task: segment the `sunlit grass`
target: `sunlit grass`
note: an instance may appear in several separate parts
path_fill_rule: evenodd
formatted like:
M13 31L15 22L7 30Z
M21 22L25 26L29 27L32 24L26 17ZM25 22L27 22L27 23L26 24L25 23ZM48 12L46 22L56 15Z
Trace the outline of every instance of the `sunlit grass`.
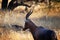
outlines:
M12 30L8 30L6 29L0 28L0 40L33 40L33 38L31 34L32 33L21 31L17 32Z

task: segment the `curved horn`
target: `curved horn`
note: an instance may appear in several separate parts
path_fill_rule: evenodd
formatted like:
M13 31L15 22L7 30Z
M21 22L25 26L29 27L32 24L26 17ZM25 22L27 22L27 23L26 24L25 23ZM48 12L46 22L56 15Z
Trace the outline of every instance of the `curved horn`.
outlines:
M32 10L31 10L27 13L26 17L26 21L29 17L33 12Z

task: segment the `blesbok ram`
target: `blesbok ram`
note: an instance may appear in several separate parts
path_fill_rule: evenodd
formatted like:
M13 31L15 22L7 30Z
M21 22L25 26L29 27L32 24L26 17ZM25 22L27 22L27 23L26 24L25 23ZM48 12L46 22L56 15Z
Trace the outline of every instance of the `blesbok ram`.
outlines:
M30 29L30 33L31 32L34 39L35 40L57 40L57 38L56 33L52 30L42 27L43 26L38 27L29 19L28 19L30 15L31 15L33 11L31 10L27 13L26 17L25 26L23 29L25 32L26 29Z

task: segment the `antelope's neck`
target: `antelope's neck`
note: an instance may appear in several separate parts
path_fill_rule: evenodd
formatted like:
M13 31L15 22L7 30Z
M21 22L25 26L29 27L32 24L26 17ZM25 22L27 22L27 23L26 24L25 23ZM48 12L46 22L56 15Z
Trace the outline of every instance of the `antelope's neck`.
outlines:
M28 19L26 22L26 24L30 30L30 31L32 34L33 36L37 27L32 21Z
M38 26L31 24L33 25L29 27L31 28L29 28L31 33L32 33L33 36L35 32L35 31L37 27Z

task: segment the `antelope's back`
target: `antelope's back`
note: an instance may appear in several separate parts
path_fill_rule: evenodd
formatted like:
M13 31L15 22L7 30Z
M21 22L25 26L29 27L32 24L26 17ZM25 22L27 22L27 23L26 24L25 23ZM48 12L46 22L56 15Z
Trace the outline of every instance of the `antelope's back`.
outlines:
M42 27L38 27L35 31L35 37L37 37L37 40L57 40L57 38L56 33L52 30L47 29Z

